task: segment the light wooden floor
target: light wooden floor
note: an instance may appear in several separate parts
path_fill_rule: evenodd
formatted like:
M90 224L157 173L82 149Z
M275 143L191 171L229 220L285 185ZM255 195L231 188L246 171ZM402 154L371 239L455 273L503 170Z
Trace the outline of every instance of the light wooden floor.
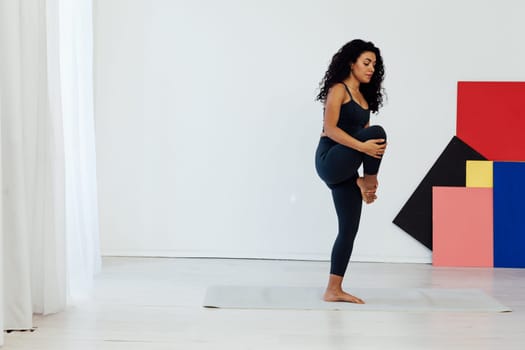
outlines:
M351 263L347 286L351 290L352 286L371 287L479 288L513 309L513 313L456 313L440 312L428 313L268 310L230 310L201 308L201 304L207 287L214 284L308 286L324 285L327 276L328 262L239 260L221 259L172 259L104 258L102 273L96 279L95 295L91 299L70 307L65 312L45 317L35 316L36 332L6 334L4 349L74 350L89 349L146 349L150 350L165 349L302 349L434 349L521 350L525 348L525 269L438 268L420 264Z

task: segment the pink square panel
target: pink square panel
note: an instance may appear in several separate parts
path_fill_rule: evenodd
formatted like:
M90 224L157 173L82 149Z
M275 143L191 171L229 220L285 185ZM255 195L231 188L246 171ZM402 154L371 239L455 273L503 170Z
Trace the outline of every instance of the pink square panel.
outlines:
M432 207L433 221L433 266L478 267L493 267L494 263L493 226L493 188L440 187L434 186L433 190Z

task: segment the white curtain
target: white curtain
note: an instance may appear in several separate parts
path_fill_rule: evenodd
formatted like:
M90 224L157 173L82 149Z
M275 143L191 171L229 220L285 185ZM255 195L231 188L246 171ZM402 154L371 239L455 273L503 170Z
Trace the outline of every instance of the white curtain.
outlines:
M60 22L61 58L60 62L62 105L64 130L66 177L66 227L67 237L69 296L73 298L82 298L87 296L92 287L93 275L100 270L101 259L100 259L97 187L93 95L93 55L92 0L60 0Z
M0 88L1 172L2 198L0 210L0 268L0 323L1 329L28 329L32 327L32 313L57 313L64 308L69 298L81 297L90 291L94 274L100 267L97 207L92 82L92 0L0 0Z

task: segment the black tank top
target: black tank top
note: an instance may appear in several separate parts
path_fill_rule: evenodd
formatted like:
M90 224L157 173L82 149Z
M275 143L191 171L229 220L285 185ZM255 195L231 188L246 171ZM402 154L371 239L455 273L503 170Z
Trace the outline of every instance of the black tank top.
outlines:
M348 87L343 82L343 84L351 99L350 101L341 105L340 113L338 122L337 126L347 133L351 135L364 128L369 121L370 117L370 110L362 107L355 101Z

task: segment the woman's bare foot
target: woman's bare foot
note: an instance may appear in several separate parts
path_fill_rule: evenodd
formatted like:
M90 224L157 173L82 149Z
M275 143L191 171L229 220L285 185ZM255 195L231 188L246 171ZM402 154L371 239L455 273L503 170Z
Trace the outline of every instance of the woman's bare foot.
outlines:
M343 291L342 290L338 291L329 290L327 289L323 297L323 300L329 302L347 302L359 304L365 304L365 302L361 299Z
M360 189L363 200L365 203L369 204L373 202L378 198L375 194L377 186L372 186L366 183L364 178L363 177L359 177L356 181L357 185Z

